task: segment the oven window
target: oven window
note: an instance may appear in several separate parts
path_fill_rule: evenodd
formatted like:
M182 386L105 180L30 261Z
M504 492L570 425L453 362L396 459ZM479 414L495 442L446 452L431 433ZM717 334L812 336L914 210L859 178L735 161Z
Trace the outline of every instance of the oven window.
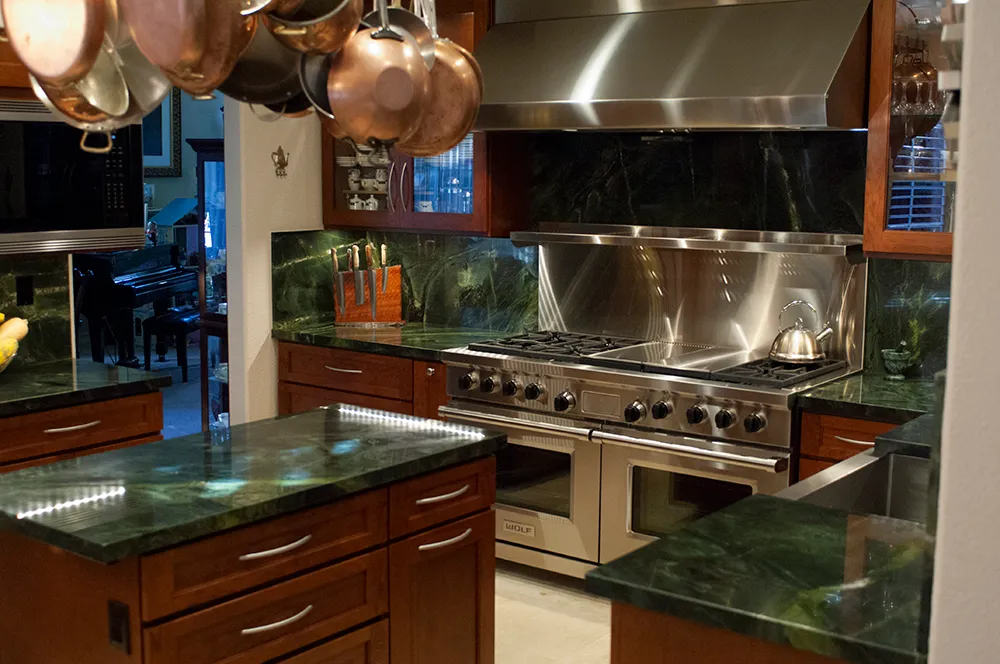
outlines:
M722 509L751 495L753 491L750 486L725 481L636 466L632 470L631 527L633 532L661 538L679 526Z
M497 455L497 503L569 518L571 498L571 456L565 453L510 444Z

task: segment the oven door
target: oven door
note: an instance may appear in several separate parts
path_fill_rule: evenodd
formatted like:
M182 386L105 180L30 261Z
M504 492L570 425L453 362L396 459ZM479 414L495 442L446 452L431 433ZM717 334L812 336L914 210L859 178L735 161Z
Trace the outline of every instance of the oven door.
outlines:
M755 493L772 494L789 487L789 452L773 450L686 437L614 429L593 432L593 438L603 443L601 547L601 564L606 563L643 546L689 522L722 509Z
M499 541L593 563L598 563L600 536L601 445L590 440L591 429L575 421L544 415L453 401L448 406L439 408L439 413L449 421L502 430L508 435L508 446L497 454L497 479L496 534Z

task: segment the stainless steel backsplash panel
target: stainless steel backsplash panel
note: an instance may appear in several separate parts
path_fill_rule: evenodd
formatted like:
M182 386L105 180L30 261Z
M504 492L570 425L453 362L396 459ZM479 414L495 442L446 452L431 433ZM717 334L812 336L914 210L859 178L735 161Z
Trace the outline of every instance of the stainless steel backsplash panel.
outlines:
M836 333L825 345L829 357L847 360L853 368L862 367L863 355L867 264L853 265L844 257L711 251L655 250L645 247L620 247L573 245L544 245L539 248L539 328L733 347L749 351L768 350L778 331L778 313L785 304L798 299L810 302L824 317L820 322L807 309L798 314L808 325L817 327L829 320ZM785 318L785 325L793 323L796 314L790 311Z

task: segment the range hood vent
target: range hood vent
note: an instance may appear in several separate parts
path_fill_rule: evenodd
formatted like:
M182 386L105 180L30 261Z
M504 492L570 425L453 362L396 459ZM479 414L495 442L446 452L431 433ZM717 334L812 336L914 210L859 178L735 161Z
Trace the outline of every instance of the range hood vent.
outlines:
M865 124L870 17L868 0L587 0L497 0L497 23L483 38L475 53L484 73L485 93L477 125L479 130L591 130L778 129L863 128Z

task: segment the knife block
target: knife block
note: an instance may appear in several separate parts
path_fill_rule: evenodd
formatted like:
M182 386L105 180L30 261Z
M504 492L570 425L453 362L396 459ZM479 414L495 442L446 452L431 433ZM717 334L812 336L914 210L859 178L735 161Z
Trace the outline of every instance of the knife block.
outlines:
M367 270L360 270L363 285L364 304L360 305L356 304L355 273L347 271L340 273L344 280L344 294L343 313L338 298L336 279L334 279L333 287L335 304L335 324L340 325L402 325L402 283L400 266L391 266L387 268L380 268L375 271L376 276L377 304L376 315L373 319L370 302L369 275ZM388 269L388 281L386 291L382 293L382 275L384 269Z

